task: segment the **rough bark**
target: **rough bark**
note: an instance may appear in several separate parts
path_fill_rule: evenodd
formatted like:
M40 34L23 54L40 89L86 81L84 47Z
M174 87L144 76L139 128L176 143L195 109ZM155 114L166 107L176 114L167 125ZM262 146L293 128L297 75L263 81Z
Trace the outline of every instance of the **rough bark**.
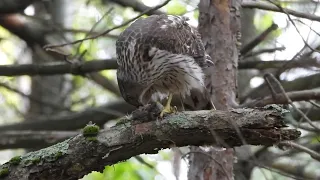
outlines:
M236 93L236 79L237 73L236 73L238 58L237 39L240 31L239 12L239 2L231 0L215 1L205 0L201 0L199 4L199 31L202 37L206 50L211 57L215 65L214 67L209 69L206 74L210 76L211 83L209 89L211 96L211 98L217 109L222 110L226 110L236 105L235 101ZM190 161L190 166L188 174L188 179L193 180L197 180L201 179L212 180L217 179L222 180L229 179L233 179L233 149L228 149L224 150L217 148L211 148L208 152L196 147L192 147L190 151L198 151L203 152L192 154L189 159ZM212 157L212 159L207 157L208 155Z
M190 111L168 115L163 120L155 120L155 114L159 113L161 109L149 106L144 109L140 109L134 112L129 119L124 119L117 125L89 137L81 134L45 149L29 153L21 157L21 161L9 162L0 167L1 170L7 170L8 174L2 174L2 178L6 180L27 180L43 179L52 180L68 180L79 179L84 175L94 170L99 171L103 170L106 165L111 165L137 155L145 153L153 154L158 152L159 149L175 146L179 147L183 146L192 145L198 146L215 144L220 146L231 147L239 146L244 144L237 134L236 127L241 132L247 143L254 145L272 145L283 140L292 140L300 137L300 132L293 129L285 129L284 118L285 111L277 106L270 106L257 109L234 109L226 111L213 111L209 110L197 111Z

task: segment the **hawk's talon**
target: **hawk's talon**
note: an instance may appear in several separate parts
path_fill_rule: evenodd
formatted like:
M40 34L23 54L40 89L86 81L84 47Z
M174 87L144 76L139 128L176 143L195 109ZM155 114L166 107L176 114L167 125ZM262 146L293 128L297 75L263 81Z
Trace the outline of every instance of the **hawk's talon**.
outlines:
M177 112L176 108L172 107L171 108L171 103L173 95L171 94L169 94L167 102L164 108L161 112L160 114L160 118L163 118L164 114L169 114Z
M177 112L175 108L170 106L169 107L165 107L161 112L160 114L160 118L163 118L164 114L169 114L176 113Z

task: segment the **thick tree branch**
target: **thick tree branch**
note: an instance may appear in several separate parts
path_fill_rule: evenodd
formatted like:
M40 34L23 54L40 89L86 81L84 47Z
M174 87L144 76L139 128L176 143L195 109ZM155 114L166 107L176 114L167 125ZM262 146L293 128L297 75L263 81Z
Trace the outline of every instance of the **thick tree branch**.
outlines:
M21 11L22 11L27 7L34 2L39 1L41 0L1 0L0 3L0 14L15 13Z
M32 64L10 65L0 65L0 76L14 76L27 75L31 76L38 75L45 76L50 75L67 74L82 75L86 73L93 73L89 75L95 76L93 72L112 69L117 69L117 64L116 59L107 59L103 60L92 60L84 62L78 63L68 63L62 62L54 63ZM240 61L238 69L255 69L262 70L274 68L282 68L287 65L285 69L300 68L311 68L313 67L320 68L320 64L316 58L309 58L296 61L279 60L269 61ZM111 92L117 92L117 89L113 88ZM100 83L95 80L95 82Z
M83 75L84 73L88 73L98 71L110 69L116 69L117 67L116 60L112 59L108 60L97 60L89 61L81 63L66 63L62 62L56 63L34 64L11 65L0 65L0 76L11 76L28 75L32 76L37 75L41 75L43 76L48 75L52 75L63 74L68 73L76 75Z
M106 165L111 165L137 155L144 153L150 154L157 153L159 149L175 146L181 147L182 146L193 145L197 146L204 145L220 145L213 135L217 136L229 147L240 146L242 143L234 127L237 126L245 138L247 143L254 145L265 145L269 146L283 140L292 140L300 137L300 132L293 129L284 129L285 125L283 121L283 111L278 107L270 106L258 109L238 109L226 111L212 111L208 110L200 111L183 112L166 116L163 120L155 121L147 117L154 117L154 112L160 112L160 108L153 111L145 109L135 113L140 115L132 116L131 122L120 124L109 129L99 132L97 136L86 138L82 135L76 136L54 146L24 155L21 159L19 165L14 165L9 162L1 166L0 169L8 168L8 174L2 179L20 179L20 180L41 178L49 180L79 179L84 175L94 170L103 170ZM140 123L147 120L152 120L154 121Z
M271 11L283 13L283 10L287 13L294 16L302 18L305 18L310 20L319 21L320 23L320 17L312 14L300 12L293 10L285 8L280 9L280 8L272 4L263 2L257 2L252 1L248 2L242 2L241 6L244 8L248 8L252 9L254 8L258 9Z

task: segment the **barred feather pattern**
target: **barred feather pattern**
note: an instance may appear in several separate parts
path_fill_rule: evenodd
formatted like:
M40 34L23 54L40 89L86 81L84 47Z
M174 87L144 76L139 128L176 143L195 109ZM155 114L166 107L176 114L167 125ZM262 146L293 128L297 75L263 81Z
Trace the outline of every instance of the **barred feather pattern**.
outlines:
M210 56L206 53L199 34L197 30L193 28L187 23L187 19L184 17L168 15L154 15L146 18L140 18L133 23L124 31L120 35L116 43L116 50L118 67L117 74L117 78L120 91L124 99L129 103L136 106L144 105L152 101L160 100L168 95L169 93L181 95L183 97L190 94L192 89L196 89L202 93L206 88L204 70L212 64Z

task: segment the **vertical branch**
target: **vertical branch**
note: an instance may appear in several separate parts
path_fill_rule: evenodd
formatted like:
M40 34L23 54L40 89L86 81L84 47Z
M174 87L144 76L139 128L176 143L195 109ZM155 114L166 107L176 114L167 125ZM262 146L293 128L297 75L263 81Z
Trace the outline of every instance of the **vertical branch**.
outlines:
M239 55L237 45L240 32L239 13L239 2L235 0L200 0L199 7L199 31L202 37L202 39L208 53L211 57L215 65L205 72L208 77L208 88L211 95L211 98L217 109L222 110L226 110L236 105L235 101L237 84L236 78L237 72L237 64ZM209 151L205 151L200 148L192 147L190 151L200 151L204 152L203 154L199 153L190 154L190 166L187 178L191 180L200 179L215 180L213 179L226 180L233 179L233 149L227 149L225 150L218 147L211 147ZM214 160L203 155L204 153L209 154Z

